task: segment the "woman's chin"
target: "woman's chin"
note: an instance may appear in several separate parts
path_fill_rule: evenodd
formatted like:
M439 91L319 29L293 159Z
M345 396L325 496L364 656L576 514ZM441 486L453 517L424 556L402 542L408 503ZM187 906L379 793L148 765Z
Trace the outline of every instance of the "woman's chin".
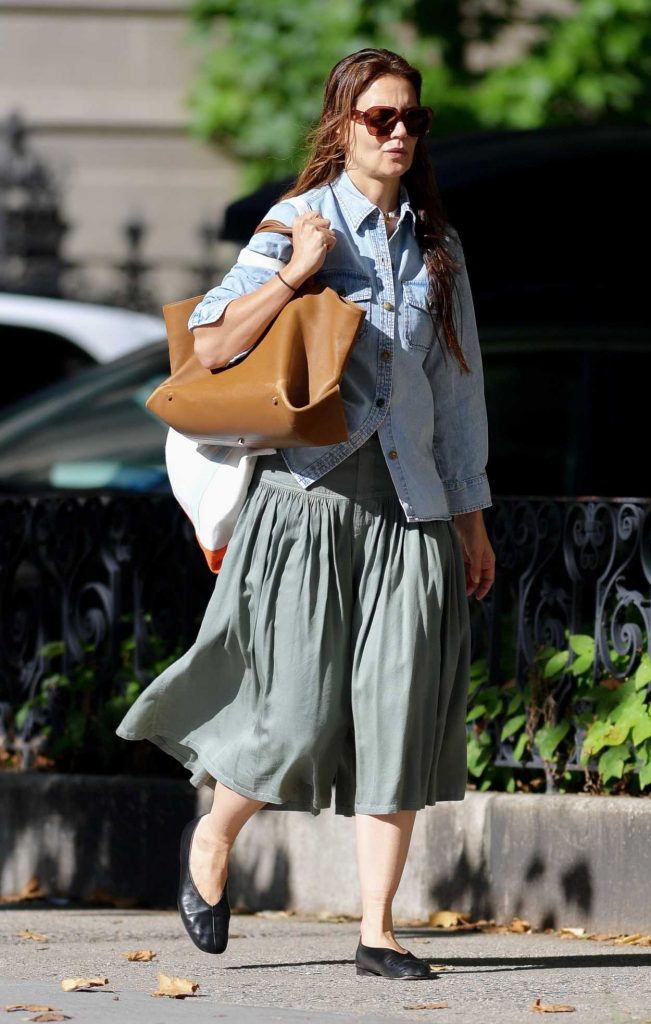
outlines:
M402 159L383 161L382 170L384 174L390 177L400 176L402 174L407 170L410 165L410 161Z
M412 161L410 157L397 154L388 153L386 156L388 158L384 163L389 172L395 174L403 174L410 166Z

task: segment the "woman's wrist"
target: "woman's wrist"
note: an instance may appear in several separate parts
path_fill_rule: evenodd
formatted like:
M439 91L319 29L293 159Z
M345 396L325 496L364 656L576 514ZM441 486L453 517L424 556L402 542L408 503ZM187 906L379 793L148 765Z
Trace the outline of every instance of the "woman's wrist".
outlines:
M280 272L283 280L291 287L295 289L300 287L311 274L305 271L300 265L295 264L290 260Z
M276 271L275 275L280 281L291 293L295 294L298 290L298 288L289 283L280 271Z
M485 524L483 514L483 510L480 509L453 515L453 522L456 528L467 534L485 530Z

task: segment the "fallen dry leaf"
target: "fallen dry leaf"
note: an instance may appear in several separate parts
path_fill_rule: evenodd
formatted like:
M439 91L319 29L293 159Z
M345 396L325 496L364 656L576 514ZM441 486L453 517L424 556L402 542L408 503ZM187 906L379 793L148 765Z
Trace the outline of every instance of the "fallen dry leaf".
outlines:
M614 690L619 688L622 684L622 680L617 679L611 676L601 680L598 685L610 690Z
M540 997L537 997L533 1004L528 1008L532 1011L541 1012L572 1012L576 1009L574 1006L562 1004L543 1004Z
M262 910L254 913L254 916L265 918L286 918L293 915L295 911L289 910Z
M634 934L625 934L614 940L615 944L619 944L623 945L633 943L642 938L644 933L636 933Z
M333 923L345 923L357 919L345 914L338 914L331 912L324 911L316 913L316 919L322 922Z
M143 961L148 962L158 955L154 950L136 950L123 952L120 954L131 961Z
M514 917L508 925L508 931L516 933L528 933L532 931L530 923L522 919Z
M109 979L105 977L86 978L84 977L77 977L75 978L66 978L61 981L61 986L64 991L74 991L82 988L103 986L108 984Z
M154 996L167 996L173 998L183 998L194 995L199 986L198 982L173 976L168 976L159 971L158 976L159 988L151 994Z
M5 1012L24 1011L52 1011L56 1009L47 1005L35 1004L11 1004L4 1007Z
M410 1010L432 1009L447 1008L448 1004L442 1000L438 1002L419 1004L404 1004L403 1008Z
M41 887L38 880L34 875L24 885L17 895L17 900L27 900L32 899L43 898L48 894Z
M429 924L433 926L447 928L462 925L472 917L469 913L463 913L446 910L442 910L431 913L429 919Z
M598 941L609 941L621 937L622 933L618 932L616 933L592 933L587 936L588 939Z
M103 887L98 887L85 895L85 899L89 902L94 903L106 904L120 908L127 909L138 906L138 901L137 897L123 897L117 896L111 893Z
M31 931L30 929L26 929L16 933L17 936L35 940L38 941L47 941L48 937L47 935L40 933Z
M585 928L581 927L563 927L558 931L561 938L565 937L582 938L587 938Z
M73 1018L69 1015L67 1015L60 1012L48 1012L50 1011L40 1014L35 1017L29 1018L30 1021L35 1022L41 1022L62 1021Z
M646 946L651 945L651 935L645 935L634 943L637 945Z
M34 762L34 766L36 770L44 768L51 768L55 767L56 763L54 759L49 758L42 754L38 753L35 758Z

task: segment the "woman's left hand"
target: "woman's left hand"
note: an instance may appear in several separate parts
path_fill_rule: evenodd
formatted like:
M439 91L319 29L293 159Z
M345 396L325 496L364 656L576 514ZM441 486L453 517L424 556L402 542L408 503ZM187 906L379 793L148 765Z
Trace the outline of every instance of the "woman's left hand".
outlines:
M495 555L487 535L482 509L453 516L453 522L459 536L463 552L466 581L466 594L469 595L476 591L474 595L477 599L482 599L488 592L493 584L495 576Z

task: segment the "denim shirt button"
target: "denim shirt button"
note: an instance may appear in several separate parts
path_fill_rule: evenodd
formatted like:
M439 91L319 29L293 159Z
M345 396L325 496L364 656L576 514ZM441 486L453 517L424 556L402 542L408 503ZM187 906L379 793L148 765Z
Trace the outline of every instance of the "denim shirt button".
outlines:
M397 459L398 458L398 454L396 450L390 450L388 453L389 458L393 460Z
M382 361L387 362L391 357L389 351L385 350L384 349L381 353L381 357Z
M380 407L384 406L385 402L385 398L378 398L376 401L376 406Z
M389 311L393 311L394 307L393 303L389 302L390 301L386 301L382 304L384 309Z

